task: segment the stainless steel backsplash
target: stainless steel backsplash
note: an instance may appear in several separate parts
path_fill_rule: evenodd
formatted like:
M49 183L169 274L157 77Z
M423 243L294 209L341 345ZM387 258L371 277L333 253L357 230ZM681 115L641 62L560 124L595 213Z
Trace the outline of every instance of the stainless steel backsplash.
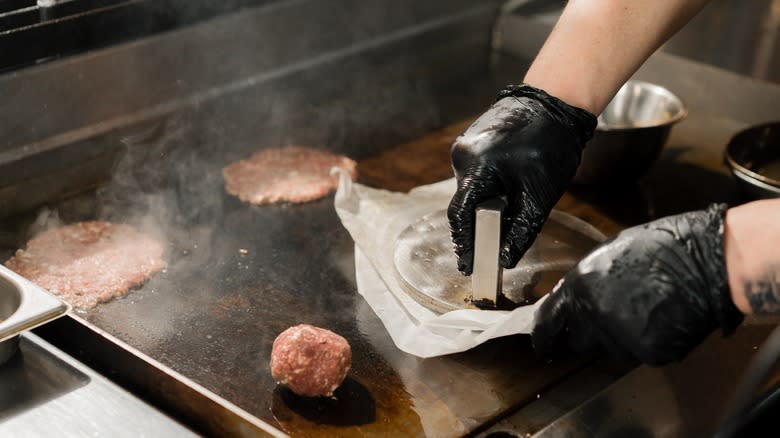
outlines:
M780 83L780 4L780 0L712 0L704 9L663 47L664 51L709 64L759 79Z

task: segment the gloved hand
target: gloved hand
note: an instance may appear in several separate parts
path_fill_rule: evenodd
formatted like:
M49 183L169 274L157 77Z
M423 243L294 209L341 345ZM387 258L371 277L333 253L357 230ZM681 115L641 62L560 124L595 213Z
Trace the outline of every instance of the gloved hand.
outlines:
M458 184L458 188L449 205L448 214L459 270L466 275L472 274L475 210L479 203L495 197L505 197L507 201L502 229L501 265L505 268L513 268L534 241L551 210L560 198L576 172L585 142L591 138L597 124L596 117L586 111L571 106L541 90L525 85L507 87L499 95L499 100L470 126L454 143L451 150L452 165Z
M722 205L711 205L708 209L671 216L628 229L600 245L568 272L536 313L532 341L537 352L548 357L558 348L567 345L576 352L589 352L602 349L619 356L632 358L651 365L660 365L680 360L719 326L725 335L731 334L744 318L731 300L723 251L723 223L726 207Z

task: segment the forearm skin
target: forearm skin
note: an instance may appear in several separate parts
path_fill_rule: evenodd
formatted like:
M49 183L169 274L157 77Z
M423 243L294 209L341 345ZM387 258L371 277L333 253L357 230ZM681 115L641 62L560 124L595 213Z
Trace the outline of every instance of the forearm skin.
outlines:
M525 76L524 82L541 89L571 105L587 110L594 114L600 114L623 83L631 77L647 58L692 18L706 4L708 0L570 0L550 35Z

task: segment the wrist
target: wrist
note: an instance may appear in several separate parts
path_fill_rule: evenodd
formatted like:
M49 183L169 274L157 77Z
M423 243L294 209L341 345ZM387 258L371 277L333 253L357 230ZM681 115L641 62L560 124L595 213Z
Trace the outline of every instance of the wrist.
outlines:
M780 240L780 198L751 202L731 209L727 212L724 229L724 253L732 301L744 314L776 314L780 313L780 254L777 250L777 244Z
M711 204L698 219L692 221L693 232L702 249L699 260L699 264L703 269L703 278L706 289L711 295L711 303L719 326L725 335L731 334L744 319L744 312L737 307L731 295L728 273L726 252L726 232L727 204Z
M745 296L741 280L744 276L745 270L743 249L737 236L742 234L744 226L744 216L740 214L739 208L728 209L724 222L724 256L731 298L735 306L744 314L748 314L752 313L748 301Z
M572 106L577 107L596 115L600 114L609 102L610 98L606 92L601 93L594 87L583 87L580 79L577 75L566 74L559 76L547 70L541 61L537 61L527 73L524 79L524 83L537 88L542 89L566 103Z
M592 138L597 125L597 117L592 113L579 107L573 106L563 101L556 96L549 94L546 90L527 84L520 85L508 85L498 93L498 100L508 97L514 97L519 98L523 97L532 99L542 104L548 112L561 126L561 128L567 129L575 135L577 143L581 149L585 147L585 143Z

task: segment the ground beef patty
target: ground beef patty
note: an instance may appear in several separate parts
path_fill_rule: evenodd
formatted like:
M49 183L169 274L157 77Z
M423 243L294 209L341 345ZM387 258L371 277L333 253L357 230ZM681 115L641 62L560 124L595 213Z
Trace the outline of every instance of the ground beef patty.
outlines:
M299 395L311 397L332 396L334 391L342 384L351 366L351 348L345 339L337 334L325 329L306 324L301 324L284 330L276 339L273 344L271 357L271 369L272 375L276 381L287 386L291 391Z
M281 202L303 203L324 197L338 186L338 178L329 174L332 167L339 167L350 173L354 181L357 174L355 162L349 158L322 150L300 146L287 146L285 147L264 149L254 154L249 158L229 164L223 170L226 191L244 201L253 204L265 204Z
M153 274L165 267L162 244L150 236L128 225L96 221L88 221L46 230L29 241L24 249L20 249L5 263L7 267L78 308L86 309L126 293L129 289L142 283Z

